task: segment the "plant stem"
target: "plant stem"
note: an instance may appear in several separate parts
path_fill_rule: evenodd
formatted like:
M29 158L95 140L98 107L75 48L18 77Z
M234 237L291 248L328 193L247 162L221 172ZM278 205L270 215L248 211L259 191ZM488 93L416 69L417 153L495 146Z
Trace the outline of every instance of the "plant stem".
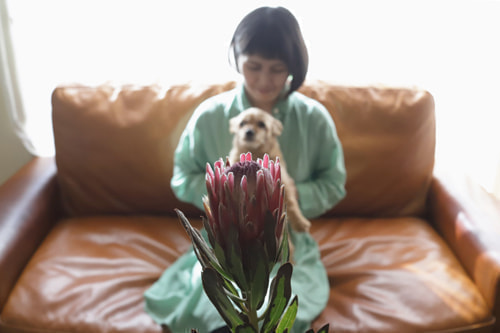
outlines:
M250 309L249 318L251 324L255 329L256 332L260 331L259 330L258 318L257 311L253 310L255 309Z
M248 313L247 313L249 321L252 326L255 330L255 332L259 332L259 317L258 319L257 309L252 308L252 297L251 292L249 292L246 304L246 308L248 309Z

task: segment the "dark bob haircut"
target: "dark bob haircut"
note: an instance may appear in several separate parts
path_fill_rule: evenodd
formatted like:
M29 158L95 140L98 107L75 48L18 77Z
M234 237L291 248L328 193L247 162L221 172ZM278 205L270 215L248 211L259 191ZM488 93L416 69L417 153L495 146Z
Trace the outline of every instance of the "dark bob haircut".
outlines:
M251 12L243 18L237 27L232 38L229 51L230 62L234 64L237 70L239 71L238 59L240 55L258 55L268 59L278 59L284 62L287 66L289 72L293 77L290 87L290 93L296 90L301 86L305 79L308 68L308 52L298 23L296 19L290 11L282 7L261 7Z

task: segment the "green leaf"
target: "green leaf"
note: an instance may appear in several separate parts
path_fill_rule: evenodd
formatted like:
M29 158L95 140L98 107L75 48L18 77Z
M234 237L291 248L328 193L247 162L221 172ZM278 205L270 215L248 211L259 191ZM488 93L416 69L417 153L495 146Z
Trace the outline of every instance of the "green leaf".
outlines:
M215 243L216 243L215 236L209 222L208 218L202 216L202 220L205 231L206 230L209 241L212 246L213 248Z
M227 247L225 254L227 269L230 274L232 278L241 290L248 290L249 286L243 266L243 260L239 241L238 236L238 232L237 227L231 224L227 231L226 247Z
M290 257L289 240L288 223L285 223L284 225L282 237L278 253L278 256L281 257L281 263L282 265L289 261L290 260L289 255Z
M231 278L221 265L218 258L214 252L209 246L199 231L192 226L183 213L180 210L176 209L175 210L182 224L189 236L193 244L193 248L196 255L203 268L209 267L214 269L227 279L231 279ZM223 255L220 255L221 259L224 259ZM205 229L207 232L208 234L208 229ZM218 250L217 246L215 250ZM221 246L217 244L220 247Z
M236 289L231 281L226 279L222 279L224 280L224 291L226 294L242 312L246 312L245 303L247 300L241 296L238 290Z
M213 269L207 268L202 271L202 277L203 287L208 297L228 326L232 329L245 324L239 315L233 304L224 291L224 283L222 277Z
M182 224L189 236L193 244L196 256L204 268L207 267L211 267L220 266L214 253L200 233L197 229L193 228L183 213L180 210L176 209L175 210Z
M292 264L288 262L282 265L279 269L271 284L271 297L269 301L269 305L265 313L264 321L261 332L271 332L275 330L286 308L291 296L291 278L293 270Z
M258 310L263 305L267 292L269 284L270 264L268 257L262 243L256 242L249 246L252 254L247 258L248 266L246 268L248 272L251 295L250 296L250 305L252 309Z
M280 333L290 331L295 321L296 316L298 308L298 298L299 297L295 296L290 305L283 316L277 328L276 333Z
M214 245L213 250L218 262L218 265L214 265L214 267L213 268L217 270L223 277L229 280L232 280L232 277L227 266L227 263L224 251L220 244L216 242Z
M268 209L266 212L264 226L264 238L266 249L270 259L274 261L277 259L277 252L276 229L276 220Z

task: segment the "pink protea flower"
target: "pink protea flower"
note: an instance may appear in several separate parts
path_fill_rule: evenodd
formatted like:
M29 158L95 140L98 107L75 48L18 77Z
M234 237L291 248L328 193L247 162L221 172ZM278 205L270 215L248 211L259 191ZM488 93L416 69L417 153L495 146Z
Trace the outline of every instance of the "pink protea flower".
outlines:
M242 154L240 162L232 164L221 159L214 163L213 170L209 163L206 168L206 178L207 194L203 199L206 216L203 220L210 247L201 232L193 228L182 212L176 210L183 225L192 240L194 251L203 268L202 277L203 286L206 293L232 331L253 329L252 332L274 332L283 315L290 330L298 305L296 295L288 307L291 294L291 285L292 265L288 261L289 254L284 202L284 187L281 183L281 172L279 160L271 161L267 155L256 161L252 161L252 154ZM256 314L262 306L270 289L267 309L262 317ZM279 260L281 265L269 287L270 273ZM261 331L258 323L263 320Z
M231 165L221 159L214 163L214 169L207 163L206 172L207 195L203 199L207 220L205 224L211 245L215 248L219 246L226 257L234 251L241 255L244 270L252 268L244 266L252 265L245 258L255 256L256 247L264 248L268 261L277 262L285 220L284 201L284 188L281 182L281 172L279 160L272 161L267 154L262 159L252 160L251 153L241 155L240 161ZM227 269L227 258L218 257L220 262Z
M266 213L270 212L276 220L276 238L281 236L284 218L283 209L283 203L284 197L279 160L275 162L269 159L268 154L262 159L253 162L251 153L241 155L240 162L230 165L221 159L214 164L214 170L207 163L206 181L207 195L203 200L210 227L217 242L224 244L229 225L237 226L241 242L246 243L263 238Z

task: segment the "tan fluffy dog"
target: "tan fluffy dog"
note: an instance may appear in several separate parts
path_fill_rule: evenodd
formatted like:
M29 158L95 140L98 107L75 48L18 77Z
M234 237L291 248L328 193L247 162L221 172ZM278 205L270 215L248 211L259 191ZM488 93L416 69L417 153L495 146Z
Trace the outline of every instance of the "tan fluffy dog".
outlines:
M253 158L262 158L267 153L272 160L276 160L276 156L280 159L282 181L285 186L285 197L287 209L287 216L292 228L296 231L301 232L308 231L311 224L303 215L300 210L294 180L288 175L280 147L277 138L282 132L282 123L277 119L268 113L258 108L249 108L230 120L230 132L234 134L233 141L233 146L230 152L229 157L231 164L240 161L240 155L251 151Z

